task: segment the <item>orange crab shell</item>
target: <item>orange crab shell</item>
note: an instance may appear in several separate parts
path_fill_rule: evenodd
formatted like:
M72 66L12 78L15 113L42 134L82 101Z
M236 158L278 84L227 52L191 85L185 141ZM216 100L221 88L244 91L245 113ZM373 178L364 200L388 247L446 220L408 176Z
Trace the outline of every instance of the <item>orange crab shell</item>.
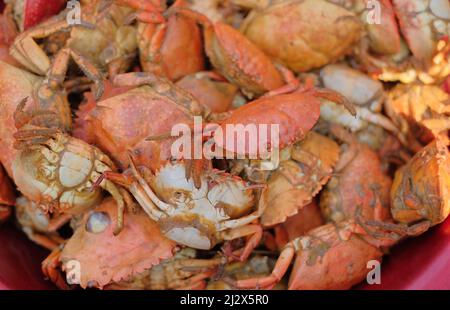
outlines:
M224 133L223 138L214 137L216 145L222 149L240 155L255 156L259 156L261 151L266 151L253 148L254 144L250 143L249 138L256 138L246 135L242 140L242 136L232 135L227 132L227 125L247 126L248 125L252 126L256 124L259 132L262 127L260 125L267 125L266 141L258 134L257 140L259 145L273 146L270 142L275 141L276 137L272 137L271 130L273 125L279 125L279 144L278 148L281 149L305 137L307 133L311 130L318 120L320 115L320 100L310 94L301 92L261 98L251 102L233 111L230 117L225 120L221 126L222 132ZM238 153L239 149L237 146L242 144L244 142L243 154ZM227 141L226 136L232 137L234 141ZM230 145L235 149L229 149Z
M16 131L16 128L13 116L19 103L25 98L31 96L36 85L42 81L42 79L32 74L17 68L4 62L0 61L0 140L2 144L2 150L0 153L0 161L3 165L9 176L12 178L12 163L16 157L17 151L14 147L15 140L13 136Z
M240 86L246 94L258 96L270 90L278 89L285 84L282 76L270 59L261 50L238 31L229 25L219 22L213 24L213 29L209 29L205 30L206 52L214 67L229 80L235 84Z
M353 159L347 164L343 170L336 173L327 185L321 196L320 202L320 206L326 219L337 222L354 217L359 209L363 218L368 220L372 220L376 218L380 220L386 220L390 218L389 212L390 200L390 189L392 184L392 180L382 169L382 165L380 159L377 154L367 146L362 144L357 145L358 150ZM380 214L375 214L375 212L380 212Z
M306 138L301 142L292 147L291 155L292 159L282 162L277 170L272 173L267 182L267 187L263 192L261 199L266 199L267 206L261 217L261 223L265 226L272 226L276 224L284 222L288 217L294 215L311 202L314 196L321 190L323 185L329 180L333 172L333 168L337 162L339 157L339 146L332 140L311 131Z
M96 145L123 168L127 168L129 164L128 151L131 150L136 164L148 167L155 171L160 167L162 163L170 158L173 139L168 139L161 141L145 141L148 137L171 132L173 125L183 123L188 124L192 123L192 115L176 103L158 94L149 87L143 86L96 103L96 107L89 112L79 121L85 127L75 131L76 136L87 138L89 142Z
M110 283L127 279L152 267L159 264L163 259L167 259L173 256L176 244L163 236L158 227L143 211L139 210L135 213L128 213L124 220L124 228L118 236L113 235L117 213L117 206L113 199L107 198L94 210L85 214L83 219L73 235L65 245L60 258L64 269L71 262L78 262L80 267L80 286L85 288L93 285L100 288ZM87 230L89 218L95 212L106 213L110 220L105 230L95 233Z
M244 24L242 28L243 33L269 56L285 65L292 70L302 72L323 66L328 63L336 61L350 51L355 43L359 41L363 32L363 25L354 14L334 4L320 0L306 0L302 1L286 1L273 5L251 17Z
M90 112L96 108L97 103L92 92L84 92L84 102L80 105L75 113L76 117L74 121L73 136L91 144L95 142L95 136L93 133L93 128L90 128L90 124L89 121L86 121ZM117 95L122 94L131 89L128 87L117 87L113 86L109 80L104 80L104 91L101 98L98 101L106 100Z
M447 142L438 139L430 143L420 151L403 167L396 172L391 191L391 210L392 216L397 222L408 224L423 220L429 220L433 226L440 223L446 219L450 213L450 200L449 196L450 182L450 159Z
M309 231L324 224L324 220L321 213L320 208L315 200L298 211L298 213L292 216L287 218L285 222L281 224L286 231L289 242L290 241L305 234Z
M167 21L166 32L159 53L161 59L158 61L162 72L154 72L160 73L172 80L175 81L189 74L201 71L205 69L203 50L203 44L200 30L195 22L183 16L175 15L170 15ZM139 41L139 46L141 51L140 56L141 61L144 71L149 72L153 72L154 65L151 59L146 59L147 55L143 51L147 49L145 46L156 34L157 29L159 25L155 24L139 24L138 29L138 35L146 38ZM177 1L177 5L183 5L184 1Z
M304 237L302 237L302 249L297 251L297 255L289 281L289 290L348 289L360 282L365 278L368 272L367 263L372 260L381 261L383 253L377 248L369 244L358 236L354 234L345 237L341 236L342 230L333 224L326 224L311 231Z

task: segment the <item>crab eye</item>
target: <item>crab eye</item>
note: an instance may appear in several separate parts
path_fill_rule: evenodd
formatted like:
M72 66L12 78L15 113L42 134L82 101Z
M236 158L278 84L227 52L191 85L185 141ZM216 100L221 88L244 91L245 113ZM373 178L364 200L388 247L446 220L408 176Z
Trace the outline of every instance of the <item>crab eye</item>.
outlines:
M107 213L103 212L93 212L89 217L86 223L86 225L85 229L89 232L96 234L101 233L108 227L111 221L109 216Z
M179 191L175 191L174 195L176 199L180 199L183 195L183 193Z

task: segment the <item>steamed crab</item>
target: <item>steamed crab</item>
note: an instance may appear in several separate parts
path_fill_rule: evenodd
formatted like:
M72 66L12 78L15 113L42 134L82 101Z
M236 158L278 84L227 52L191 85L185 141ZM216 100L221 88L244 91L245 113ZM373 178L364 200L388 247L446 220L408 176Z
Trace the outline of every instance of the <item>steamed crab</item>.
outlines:
M205 41L205 51L214 68L229 81L238 86L244 94L251 98L260 96L269 91L269 94L276 94L289 92L297 87L298 82L290 71L283 67L278 66L255 45L237 30L230 26L222 22L213 22L200 13L184 8L174 9L172 14L186 16L192 18L203 26Z
M252 162L245 168L250 179L260 182L266 182L266 187L263 191L259 203L268 205L261 217L261 223L265 226L272 226L283 222L289 217L294 215L307 205L311 203L313 198L330 179L339 157L339 147L334 141L317 133L312 131L307 135L305 139L293 145L282 150L280 156L280 165L275 171L268 171L267 180L261 180L255 179L255 174L261 173L258 168L255 162L252 168Z
M284 222L273 227L273 234L268 231L265 232L264 237L264 244L270 251L281 251L287 243L305 234L309 231L322 225L325 223L319 206L317 202L313 200L311 203L301 208L298 213L287 218Z
M176 124L191 124L195 115L202 116L206 110L188 93L172 84L169 80L147 73L118 75L114 81L116 85L138 87L99 103L97 108L88 113L85 119L91 125L94 141L111 154L126 169L130 164L132 168L122 175L109 172L104 174L105 179L110 179L128 188L150 217L158 222L166 236L182 244L199 249L210 249L218 242L250 235L254 236L245 255L255 246L262 233L259 225L247 225L259 217L256 211L249 216L254 204L253 193L242 180L214 171L209 174L197 169L190 175L192 160L172 162L171 147L174 139L146 139L150 136L154 137L166 133ZM123 123L110 120L121 120L122 111L128 111L130 117L136 121ZM151 181L142 177L140 171L152 174ZM159 114L154 122L149 123L147 116ZM212 166L209 160L201 160L203 166ZM128 139L130 135L134 136L133 140ZM165 109L160 109L163 102ZM112 107L105 110L101 107ZM226 189L232 191L227 194Z
M140 61L144 71L162 75L172 80L177 80L186 75L194 73L203 70L205 65L202 48L202 40L200 31L195 22L188 18L182 16L170 15L166 19L159 15L157 11L164 11L166 7L165 1L152 1L156 4L151 5L151 1L145 4L141 1L136 1L122 0L118 1L133 7L138 10L137 16L138 20L137 33L137 40L140 53ZM166 14L175 8L188 6L187 0L177 0L168 10Z
M129 189L135 198L150 217L158 223L164 235L178 243L197 249L209 250L222 241L237 239L241 237L250 236L250 237L239 259L244 260L258 244L262 234L261 226L252 223L260 217L263 207L252 212L255 201L253 190L242 179L214 170L200 176L200 186L196 185L192 178L186 178L186 164L182 162L168 163L163 166L153 175L138 170L131 161L131 175L123 174L106 173L105 177L112 180Z
M98 188L93 189L93 185L102 174L115 168L110 159L95 147L61 132L49 132L45 129L27 127L34 134L16 135L18 141L16 145L19 150L12 167L14 180L19 190L28 198L37 203L45 212L58 212L77 215L101 201L102 197L102 190ZM116 200L118 204L118 217L116 233L120 232L123 224L123 215L125 206L124 197L126 193L108 180L104 180L99 184L101 188L109 192Z
M0 152L0 161L3 165L9 177L13 178L12 167L12 163L16 157L17 151L14 147L15 140L14 137L16 130L14 118L14 114L21 100L31 95L33 91L42 81L42 79L26 71L17 68L4 62L0 61L0 139L2 146L2 152Z
M49 57L35 41L65 31L69 31L69 38L63 37L64 41L59 44L74 60L83 70L89 76L98 82L99 77L94 67L98 67L112 75L127 69L135 53L137 47L135 27L125 24L126 18L133 10L125 6L120 6L114 3L105 8L101 0L89 1L83 0L81 4L81 25L74 26L69 23L70 18L66 18L68 11L66 10L35 27L22 32L16 39L10 50L12 56L16 58L25 68L39 75L45 75L50 68L52 63Z
M77 213L98 202L101 197L101 189L89 190L93 183L103 172L114 167L108 158L96 148L72 137L66 133L71 127L71 113L65 93L60 89L61 85L57 82L61 68L64 72L64 67L55 66L48 72L48 78L44 80L34 75L4 63L0 61L0 96L2 107L0 116L2 120L0 128L1 137L4 142L4 149L0 158L6 170L22 193L29 199L37 203L46 211L59 211L71 214ZM115 195L121 207L123 207L123 200L118 188L113 183L103 183L102 186ZM64 58L68 55L62 52L57 57Z
M367 0L325 0L328 2L336 5L355 14L359 18L365 29L365 38L367 38L370 49L374 52L380 54L395 54L400 48L400 35L397 26L395 14L393 7L390 0L382 0L375 3ZM270 8L275 7L278 5L282 6L284 3L295 2L291 0L262 0L258 1L252 0L231 0L235 3L247 9L253 9L247 18L243 30L245 32L249 28L253 27L252 22L258 23L258 18L261 19L261 15L266 14L266 18L270 18ZM327 10L332 10L333 7L329 6ZM306 40L307 44L312 42ZM313 43L310 48L313 48Z
M109 96L97 103L87 106L76 122L75 132L77 137L84 137L88 143L98 145L101 150L105 152L124 170L129 166L128 151L132 153L137 166L144 166L155 172L163 164L171 159L171 145L174 139L159 139L147 140L151 136L159 136L171 131L172 127L177 124L192 124L194 116L203 116L208 114L208 109L203 106L190 94L181 88L176 86L166 78L156 76L150 73L129 73L115 76L113 87L109 90L117 96ZM127 115L126 120L122 115Z
M448 197L448 190L450 182L450 157L448 149L448 139L440 137L430 143L416 154L408 163L396 172L391 191L391 210L392 218L400 225L392 225L386 224L384 227L388 229L393 229L398 228L398 231L412 235L416 235L425 231L430 227L438 224L444 221L450 213L450 205Z
M228 281L236 288L272 288L282 279L295 257L293 269L289 277L288 289L293 290L310 289L348 289L360 282L367 276L367 262L373 260L381 261L383 254L381 246L390 246L399 240L398 235L376 239L368 235L362 227L358 225L352 220L347 220L337 224L329 223L316 228L286 244L279 257L272 272L269 276L238 280L229 279Z
M364 28L363 24L355 14L339 6L324 0L288 1L276 1L272 5L267 1L233 1L237 3L252 7L251 3L259 3L260 9L252 11L242 25L241 29L244 34L265 53L276 61L297 72L301 72L320 67L341 58L352 51L354 45L361 39ZM321 34L320 40L316 34Z
M107 198L94 209L84 214L72 237L63 245L54 250L42 264L43 273L60 288L68 288L66 278L70 284L79 284L82 288L91 287L102 288L111 283L128 280L137 274L140 274L157 265L164 260L172 257L176 247L175 243L164 237L160 232L155 222L150 219L140 209L129 213L124 222L124 228L121 234L114 236L115 225L113 223L117 221L117 216L115 210L117 206L113 199ZM67 273L65 278L61 270Z
M333 176L326 186L320 197L320 204L324 217L328 220L336 222L356 218L357 211L364 220L388 220L390 217L389 211L390 201L390 190L392 183L391 178L383 171L381 161L377 154L367 146L356 142L353 136L341 128L334 128L333 132L337 134L345 143L342 147L342 152L340 160L336 165Z

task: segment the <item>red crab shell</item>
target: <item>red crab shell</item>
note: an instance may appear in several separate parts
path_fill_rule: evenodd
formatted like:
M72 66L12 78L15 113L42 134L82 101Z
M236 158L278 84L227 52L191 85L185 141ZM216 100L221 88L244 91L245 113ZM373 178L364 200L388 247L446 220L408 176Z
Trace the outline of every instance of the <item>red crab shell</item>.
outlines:
M97 103L92 92L85 92L84 95L84 102L80 105L75 113L76 117L74 121L73 132L72 131L73 136L83 140L89 143L95 143L95 137L93 134L88 121L86 119L90 112L96 108ZM113 86L109 80L104 80L104 92L102 96L98 101L102 101L123 93L124 93L130 89L129 87L117 87Z
M279 88L284 84L283 77L269 58L261 50L238 31L229 25L219 22L212 24L212 29L205 29L205 44L206 52L214 67L230 81L240 86L247 95L261 95L267 91Z
M83 124L84 129L78 128L75 132L76 137L88 139L88 142L97 146L125 170L129 165L129 151L133 152L133 159L138 166L143 165L155 171L160 167L163 162L171 157L171 146L174 139L168 139L161 141L145 141L149 137L170 132L174 124L184 123L188 124L192 123L192 116L187 111L177 104L158 94L149 87L143 86L101 101L78 122Z
M326 219L337 222L355 217L357 211L361 212L362 217L368 220L378 219L383 220L390 218L389 210L390 202L390 189L392 184L392 180L382 169L382 165L377 153L376 153L367 146L362 144L357 144L357 152L353 158L341 171L337 171L325 188L321 195L320 204L322 211ZM376 215L375 212L381 212Z
M85 214L83 219L73 235L65 245L60 258L64 268L72 260L79 262L81 275L80 284L83 288L94 286L100 288L112 282L118 282L122 280L131 278L135 274L141 273L153 266L158 265L162 260L172 257L176 244L162 235L157 225L140 208L136 213L128 212L124 220L124 228L118 236L113 235L116 220L117 206L113 199L107 198L94 210ZM89 217L95 212L101 212L106 213L110 220L105 230L95 233L87 230Z
M324 221L319 207L316 201L311 202L311 203L299 210L297 214L287 218L285 222L281 224L287 232L288 240L290 241L305 234L309 231L324 224Z
M266 145L271 148L271 142L277 137L271 137L270 125L279 125L279 148L281 149L305 137L318 120L320 115L320 100L312 95L305 93L294 93L283 95L261 98L247 104L232 112L231 116L227 118L221 126L224 138L214 137L216 145L222 149L235 153L239 155L258 156L259 152L256 145L249 143L249 135L245 135L244 139L240 136L232 135L233 141L227 141L227 125L242 125L244 126L256 124L259 131L261 123L269 125L267 129L266 142L258 134L257 141L262 145ZM243 148L244 154L239 154L237 151L242 143L246 143ZM230 144L235 149L229 149Z
M274 237L266 232L264 242L266 247L270 250L274 251L278 250L280 251L285 247L287 243L306 234L311 230L325 224L321 211L316 201L312 201L311 203L301 208L297 214L289 217L282 223L274 227Z
M299 290L306 289L310 290L319 289L348 289L360 282L366 277L368 271L367 267L367 263L372 260L376 260L380 262L383 254L379 249L371 245L362 239L358 235L352 234L348 239L340 237L340 229L333 224L327 224L310 231L304 238L304 246L302 250L297 251L297 255L289 281L289 290Z
M172 15L167 18L166 33L159 51L160 58L157 65L162 72L154 72L161 73L171 80L175 81L189 74L201 71L205 69L202 38L200 30L195 21L183 16L177 15ZM139 35L145 38L139 41L141 51L140 55L141 61L144 71L149 72L153 72L154 65L143 50L149 49L144 46L150 43L146 41L153 41L159 24L140 24L138 28ZM186 1L182 0L178 0L176 6L186 6Z
M18 104L25 98L30 97L36 84L41 82L41 78L3 62L0 61L0 139L2 147L2 151L0 153L0 161L3 165L9 176L12 177L12 162L16 156L17 150L13 147L15 140L13 135L16 131L13 115L16 110Z

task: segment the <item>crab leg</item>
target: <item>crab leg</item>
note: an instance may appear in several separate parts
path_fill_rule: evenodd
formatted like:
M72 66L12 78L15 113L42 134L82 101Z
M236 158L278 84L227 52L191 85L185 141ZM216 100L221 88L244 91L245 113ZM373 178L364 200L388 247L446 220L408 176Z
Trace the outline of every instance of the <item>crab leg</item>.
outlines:
M262 237L263 231L260 225L255 224L253 225L248 225L236 228L229 231L225 231L220 233L221 237L225 240L233 240L242 237L251 235L249 236L251 237L247 240L246 244L239 257L239 261L244 261L250 256L252 252L258 245Z
M60 14L37 27L29 30L18 36L10 48L10 54L15 58L23 65L30 70L40 75L45 75L49 69L51 64L49 58L42 49L36 42L35 39L39 39L47 37L52 34L70 27L67 22L64 15Z
M157 207L166 212L170 214L171 211L173 211L173 207L169 204L166 203L159 199L149 186L142 176L141 176L133 162L132 158L130 156L130 165L133 175L138 181L140 185L144 191L152 201L153 203L157 205Z
M217 231L220 232L229 229L238 228L236 227L244 226L249 224L255 220L261 217L267 206L267 205L264 199L261 199L259 204L258 202L258 209L254 212L238 219L225 221L218 224Z
M103 93L104 92L103 77L99 70L91 63L84 57L79 53L72 49L68 48L64 48L57 54L62 54L60 62L53 65L54 68L52 68L56 79L62 85L69 62L69 58L71 57L87 77L94 82L94 86L92 90L96 100L99 100ZM50 75L49 79L52 77Z
M260 215L259 211L256 211L246 216L233 220L229 220L222 222L217 225L217 231L223 231L228 229L232 229L249 224L260 217Z
M318 98L319 98L334 102L334 103L339 104L343 106L354 116L356 116L357 112L355 106L344 96L337 92L327 89L320 89L315 87L309 88L309 87L306 89L299 89L299 91L303 91L309 93Z
M188 289L193 290L201 290L204 285L204 280L208 278L214 274L214 271L208 271L210 272L205 272L198 274L186 279L180 280L176 280L171 283L171 286L176 287L177 290L184 290Z
M120 191L116 185L111 181L106 179L102 179L98 185L105 190L110 193L117 203L117 213L118 211L117 220L117 226L114 232L114 236L115 235L119 234L123 227L125 207L124 199ZM94 162L96 172L100 174L98 177L100 178L102 174L103 174L111 169L100 160L96 160L95 164ZM95 179L95 174L94 177Z
M398 133L398 129L397 128L389 119L380 114L377 114L373 113L366 109L358 109L357 107L357 112L358 116L364 120L365 120L374 124L380 126L389 131L394 133Z
M62 250L60 246L52 251L50 255L42 262L42 271L44 275L48 278L54 283L55 283L58 288L63 289L67 289L69 288L67 284L63 275L59 269L61 252Z
M204 290L206 287L206 283L204 281L200 281L200 282L195 283L191 285L187 285L181 288L176 289L178 290Z
M271 287L281 280L285 274L293 259L295 254L295 248L293 243L295 241L291 242L284 248L279 257L272 272L269 276L264 277L247 279L243 280L235 280L227 279L227 281L231 283L231 285L237 288L245 289L258 288L267 288Z
M138 183L136 183L134 179L123 174L118 173L110 171L106 171L100 176L93 186L99 186L104 179L108 179L115 183L117 183L129 189L133 196L151 219L157 221L162 218L166 217L166 214L160 211L151 200L145 193L145 192Z
M217 258L213 259L186 259L180 260L175 262L175 269L183 269L188 270L192 268L195 269L205 269L214 268L220 265L226 263L223 258Z
M154 35L151 27L145 26L143 30L140 38L141 52L140 57L145 71L154 73L160 75L162 74L162 68L160 64L161 60L161 56L160 52L162 45L163 45L167 30L167 25L164 23L162 23L157 26L157 28ZM146 45L145 48L141 45Z
M268 97L273 96L290 93L298 89L300 84L298 80L291 71L283 66L279 65L276 65L277 69L279 70L283 77L285 82L287 84L278 88L270 91L263 95L263 97Z

